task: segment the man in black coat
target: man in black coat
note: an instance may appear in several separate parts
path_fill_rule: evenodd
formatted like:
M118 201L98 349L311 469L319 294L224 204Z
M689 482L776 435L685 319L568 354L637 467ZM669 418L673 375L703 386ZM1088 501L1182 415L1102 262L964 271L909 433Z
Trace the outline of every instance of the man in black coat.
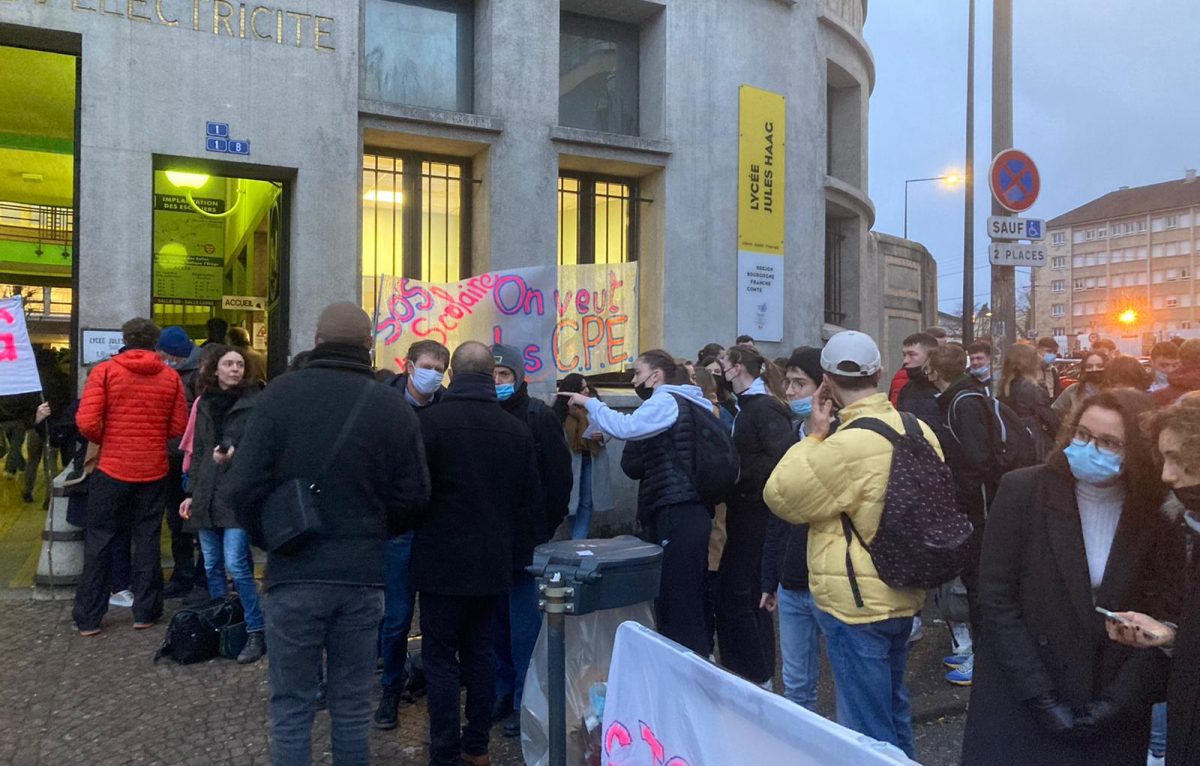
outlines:
M384 604L383 541L408 524L429 499L430 483L417 418L398 390L374 383L369 353L372 343L372 322L357 304L345 302L328 305L317 322L316 345L305 368L277 378L260 396L233 461L228 491L239 500L237 519L258 546L263 546L263 507L273 490L294 479L317 483L321 527L297 550L268 552L266 621L272 727L272 762L278 766L311 763L311 731L322 652L328 657L327 697L332 723L333 761L339 763L366 763L369 756L367 732L370 713L370 688L376 664L378 631Z
M410 530L389 539L384 546L384 568L386 579L384 616L380 631L380 650L382 665L380 703L373 717L373 725L380 729L392 729L398 724L398 706L401 699L412 701L412 696L405 690L406 682L407 641L415 609L416 592L411 586L409 575L413 536ZM442 385L450 359L449 349L435 340L420 340L411 344L404 359L404 371L391 377L385 384L403 392L406 401L417 411L437 403L445 390Z
M941 414L936 401L937 390L925 375L924 369L930 353L939 347L937 339L925 333L916 333L906 338L903 342L904 369L907 373L907 381L900 390L895 401L896 409L902 412L909 412L934 428L942 421Z
M527 425L533 437L539 476L540 515L545 518L534 542L541 543L549 540L567 513L573 482L571 454L566 441L564 428L551 407L528 395L523 356L518 348L494 344L491 349L494 359L493 377L501 407ZM536 642L541 623L534 577L521 569L514 572L512 588L498 606L495 636L496 668L496 699L493 712L496 719L504 719L504 736L514 737L520 734L520 712L524 679Z
M937 430L945 457L955 479L958 506L974 526L969 559L961 577L966 593L973 635L978 635L979 613L977 604L978 576L986 512L998 484L998 464L992 439L993 416L989 406L990 398L985 385L967 371L967 354L960 345L950 344L932 350L926 364L928 379L939 392L937 402L943 419ZM955 659L946 661L955 665L945 679L957 685L971 685L973 666L972 643L958 636L966 627L951 622Z
M417 519L409 578L419 594L423 657L427 683L432 764L486 764L494 694L493 624L498 601L513 585L513 573L529 565L538 527L539 491L534 442L528 427L499 407L492 375L494 360L488 347L473 341L458 346L451 359L451 383L439 404L418 412L433 486L431 506ZM467 691L465 728L460 731L460 679Z

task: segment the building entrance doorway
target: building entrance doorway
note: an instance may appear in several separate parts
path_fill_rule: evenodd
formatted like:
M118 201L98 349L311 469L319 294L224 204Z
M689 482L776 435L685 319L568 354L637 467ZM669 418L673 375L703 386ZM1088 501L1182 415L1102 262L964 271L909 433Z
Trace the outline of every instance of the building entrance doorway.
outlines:
M248 345L257 377L264 380L285 370L287 360L286 251L284 235L284 183L175 169L169 160L162 160L154 174L153 221L152 317L160 327L180 325L197 344L209 339L222 320L228 328L226 340L236 345Z
M77 56L3 44L16 41L0 31L0 298L21 296L44 395L57 413L65 410L72 398L71 377L74 340L77 151L76 147L78 60ZM57 452L45 450L45 429L31 427L40 394L0 397L0 464L5 474L0 480L0 590L28 587L33 580L40 548L47 472L59 471Z

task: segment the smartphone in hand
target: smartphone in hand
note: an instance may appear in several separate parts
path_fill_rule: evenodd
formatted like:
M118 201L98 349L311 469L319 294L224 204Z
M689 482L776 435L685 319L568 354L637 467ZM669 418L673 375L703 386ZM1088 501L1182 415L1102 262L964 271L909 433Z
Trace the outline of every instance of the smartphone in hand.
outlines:
M1158 640L1159 636L1152 632L1139 627L1132 621L1116 613L1097 605L1094 610L1103 615L1108 619L1125 627L1136 628L1152 640Z

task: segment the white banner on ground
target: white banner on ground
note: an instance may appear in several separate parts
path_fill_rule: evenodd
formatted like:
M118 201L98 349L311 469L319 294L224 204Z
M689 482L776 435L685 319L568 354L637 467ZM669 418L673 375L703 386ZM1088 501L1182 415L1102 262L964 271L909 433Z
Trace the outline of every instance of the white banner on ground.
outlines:
M26 324L22 298L18 296L0 300L0 396L37 392L42 390L37 368Z
M786 764L790 766L891 766L914 763L898 749L856 733L735 676L639 624L627 621L618 629L607 688L603 726L604 766L730 766L734 764Z

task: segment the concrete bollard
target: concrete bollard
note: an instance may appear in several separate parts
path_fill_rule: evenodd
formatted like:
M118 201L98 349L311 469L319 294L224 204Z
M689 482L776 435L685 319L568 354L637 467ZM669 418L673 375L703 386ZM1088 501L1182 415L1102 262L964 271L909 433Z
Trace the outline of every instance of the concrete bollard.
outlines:
M53 479L51 501L42 535L43 542L34 580L34 600L54 600L60 597L69 597L82 572L84 561L84 530L67 522L67 511L70 498L65 494L64 486L69 467Z

